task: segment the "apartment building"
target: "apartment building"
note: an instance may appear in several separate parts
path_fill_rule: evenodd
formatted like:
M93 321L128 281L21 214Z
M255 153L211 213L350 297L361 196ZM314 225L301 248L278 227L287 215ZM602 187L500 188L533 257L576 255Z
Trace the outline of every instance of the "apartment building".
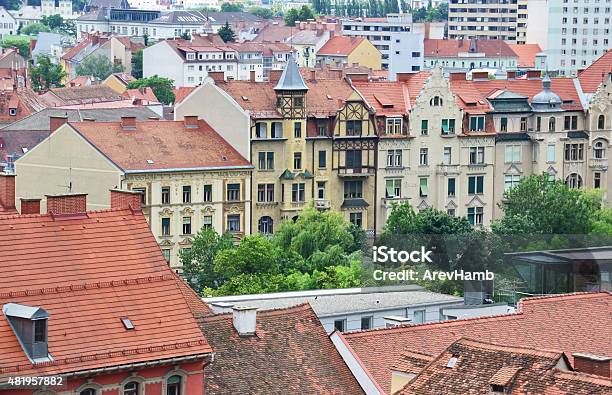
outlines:
M612 47L612 2L608 0L599 0L595 1L583 0L570 1L566 0L553 1L547 0L530 0L528 6L527 43L537 43L546 52L549 71L562 75L575 76L578 71L587 67Z
M448 39L467 39L474 38L499 39L513 43L517 43L517 29L519 9L518 4L519 0L449 0L448 27Z
M411 14L389 14L383 18L359 18L342 20L342 34L346 36L367 38L382 54L382 69L389 70L389 79L393 80L397 72L419 71L423 69L423 39L428 38L444 39L444 23L413 23Z
M41 0L41 10L43 16L58 15L65 19L72 19L76 18L76 14L72 11L73 4L72 0Z
M179 257L181 250L190 248L193 237L202 227L210 227L221 233L231 232L237 239L250 232L250 173L253 166L204 121L188 115L183 121L137 121L135 117L124 117L118 122L68 122L54 131L44 140L15 162L16 186L17 198L40 199L53 194L77 193L88 194L87 208L97 210L107 208L111 205L109 189L127 189L139 194L144 215L171 268L179 270L181 265ZM43 199L41 206L44 211L48 201Z
M321 67L326 66L334 68L342 68L353 65L361 65L376 70L380 70L382 64L380 51L371 43L366 38L359 37L336 36L331 38L317 51L316 58L316 64Z
M156 75L172 79L176 87L187 86L195 86L201 84L209 73L222 73L224 79L245 80L253 79L257 81L262 81L267 78L271 70L283 70L292 50L287 44L279 43L226 43L217 35L192 35L189 40L181 39L171 39L161 41L144 49L143 54L143 76L148 77ZM164 62L158 61L165 58Z
M0 39L2 36L15 34L18 28L18 24L16 20L12 14L8 12L5 8L0 6Z
M426 39L424 42L424 65L425 69L431 69L441 65L446 72L467 71L474 69L492 69L513 70L519 67L519 57L505 41L498 39L482 39L472 38L468 40L460 39L455 40L437 39Z

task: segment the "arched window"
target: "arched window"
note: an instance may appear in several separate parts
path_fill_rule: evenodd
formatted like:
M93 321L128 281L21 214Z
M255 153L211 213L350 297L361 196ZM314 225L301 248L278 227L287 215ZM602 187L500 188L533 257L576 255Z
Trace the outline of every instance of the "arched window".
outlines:
M85 389L80 391L79 394L80 395L97 395L97 393L96 389L91 388L87 388Z
M582 186L582 180L581 176L576 173L571 173L566 179L566 185L570 188L581 188Z
M443 101L441 97L437 96L434 96L434 97L430 99L430 105L433 106L441 106L443 105Z
M268 216L264 216L259 219L258 224L258 229L259 233L266 234L272 234L273 232L273 219Z
M182 390L182 377L178 375L173 375L167 379L166 386L166 395L183 395Z
M605 127L605 116L603 115L599 115L598 120L598 128L599 130L603 130Z
M123 395L139 395L140 384L138 382L134 381L130 381L123 386Z
M604 147L604 143L601 141L597 141L594 145L594 156L596 159L600 159L604 158L604 154L605 152Z
M550 117L549 120L549 125L548 130L552 132L553 131L555 131L556 121L555 117Z

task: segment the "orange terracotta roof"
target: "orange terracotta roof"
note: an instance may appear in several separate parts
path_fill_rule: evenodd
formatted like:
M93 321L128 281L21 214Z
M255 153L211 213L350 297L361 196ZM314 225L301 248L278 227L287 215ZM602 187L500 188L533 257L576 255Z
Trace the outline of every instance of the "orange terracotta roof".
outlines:
M518 67L525 68L535 68L535 58L538 53L543 52L538 44L508 44L512 50L518 57Z
M424 39L424 57L459 57L460 54L470 52L470 40L427 39ZM473 53L483 53L488 57L502 56L505 57L518 57L504 40L494 40L480 39L476 40L476 51Z
M199 119L197 128L186 128L184 121L136 121L135 129L123 129L121 122L69 122L73 128L110 160L125 171L145 171L204 168L230 168L235 167L246 168L250 167L249 162L242 156L204 121Z
M560 370L556 368L565 362L565 357L562 352L511 346L503 346L464 338L456 341L447 348L431 362L397 394L400 395L468 393L490 394L492 384L504 387L504 393L512 395L535 394L600 395L609 394L612 389L612 381L602 376L593 381L593 376L574 372ZM456 363L449 366L452 357Z
M366 39L362 37L338 36L334 36L327 41L317 52L317 55L327 55L334 56L332 55L347 56L349 55Z
M13 303L43 307L48 313L48 346L54 361L36 364L31 363L22 349L4 314L0 314L0 376L57 374L193 355L201 355L212 351L193 317L181 288L182 282L166 263L143 215L130 209L112 209L60 219L49 215L31 215L0 217L0 253L3 257L0 281L0 304ZM121 321L126 316L135 325L135 330L126 330Z
M232 324L232 314L220 314L200 319L201 327L215 351L215 361L205 368L205 392L217 394L281 394L298 393L303 394L356 395L364 393L326 333L318 318L308 303L283 309L257 311L257 327L255 336L240 337Z
M192 87L182 86L183 87L174 88L173 91L175 95L175 105L183 101L195 88L196 87Z
M572 352L584 352L600 355L612 355L612 309L612 294L608 292L599 293L582 293L548 297L530 298L522 300L519 304L517 313L507 315L466 319L341 334L349 345L381 387L389 391L391 384L391 369L397 362L403 352L408 351L437 355L457 339L466 336L489 342L505 345L561 350L571 358Z
M594 93L602 82L607 78L608 74L612 73L612 49L610 49L587 68L579 73L578 77L582 90L587 93Z
M155 103L159 103L159 101L154 93L152 88L148 87L142 88L128 89L121 95L127 99L138 99L144 101L148 104Z
M122 100L122 96L111 88L102 84L90 85L74 87L54 88L42 95L41 99L48 104L49 107L55 107L65 105L73 105Z

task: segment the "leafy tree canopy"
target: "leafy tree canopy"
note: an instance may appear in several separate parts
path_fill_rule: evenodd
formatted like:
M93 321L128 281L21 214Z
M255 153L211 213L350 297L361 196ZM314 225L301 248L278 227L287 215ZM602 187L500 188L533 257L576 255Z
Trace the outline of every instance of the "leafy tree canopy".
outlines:
M29 35L37 35L41 32L48 32L50 31L49 27L41 23L31 23L21 28L20 33L20 34Z
M66 74L61 66L59 65L52 64L48 56L42 55L37 57L37 66L31 66L29 74L31 79L32 87L35 91L46 91L53 87L62 87L62 81Z
M274 16L273 13L272 9L268 8L260 7L253 7L248 10L248 12L252 14L260 17L264 19L270 19Z
M97 55L93 56L89 56L75 68L76 74L80 76L93 76L100 80L104 80L113 73L122 72L124 67L120 64L113 64L105 55Z
M173 80L155 75L147 78L143 78L130 82L127 87L129 89L142 88L147 87L151 87L155 95L161 103L165 104L169 104L173 103L175 99L175 95L173 91Z
M231 28L228 22L226 21L225 25L223 26L218 30L218 34L224 42L234 42L236 38L236 36L234 32Z
M7 48L16 47L18 50L20 55L27 59L30 56L29 51L29 47L30 41L29 37L25 36L10 36L6 35L2 37L1 45L3 48Z
M221 12L240 12L244 11L244 4L240 3L229 3L227 2L222 4L220 8Z

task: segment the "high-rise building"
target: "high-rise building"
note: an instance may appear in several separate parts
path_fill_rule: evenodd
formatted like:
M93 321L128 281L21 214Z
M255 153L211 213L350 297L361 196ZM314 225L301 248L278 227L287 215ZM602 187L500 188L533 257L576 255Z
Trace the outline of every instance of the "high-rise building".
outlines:
M528 4L528 14L526 42L531 43L538 43L546 53L549 72L556 72L562 75L576 75L577 71L587 67L611 47L612 36L611 32L612 0L575 0L571 2L567 0L530 0Z
M501 39L513 43L517 43L517 26L518 20L519 0L449 0L448 27L448 38L453 39L483 38L490 39ZM519 2L526 2L525 0Z

